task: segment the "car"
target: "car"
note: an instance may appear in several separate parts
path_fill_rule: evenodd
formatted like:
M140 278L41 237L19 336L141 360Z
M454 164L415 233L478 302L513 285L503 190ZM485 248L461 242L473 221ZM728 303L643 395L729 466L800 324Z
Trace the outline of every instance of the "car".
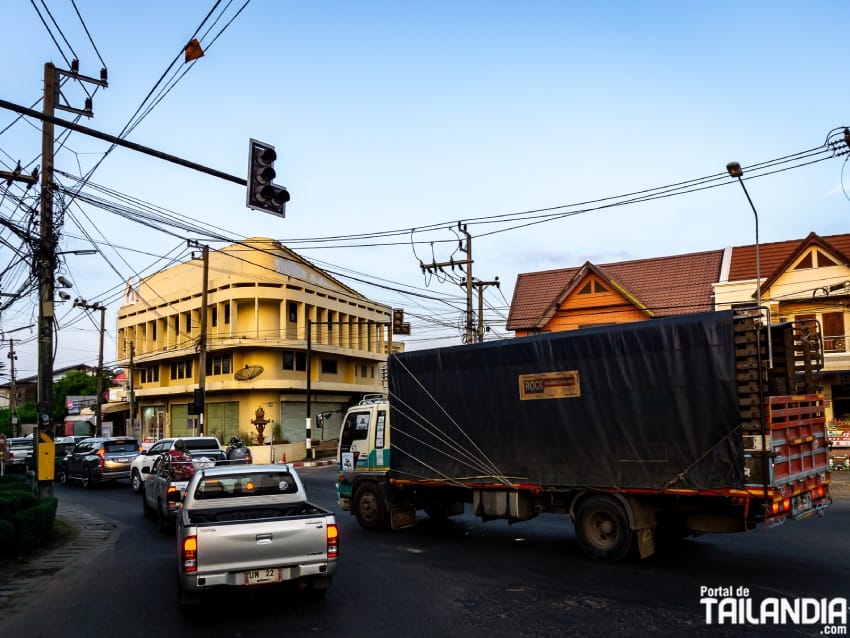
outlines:
M134 492L141 493L143 489L146 478L150 473L142 471L146 468L150 470L155 460L162 454L173 450L177 440L183 440L186 445L186 449L193 458L199 461L201 457L206 457L217 463L225 458L220 442L215 436L187 436L185 437L171 437L160 439L146 450L142 450L138 457L134 459L131 465L130 485Z
M76 445L77 442L73 436L63 436L54 438L55 466L55 473L57 476L66 456L71 452Z
M6 463L7 469L25 471L28 467L28 462L33 453L33 441L32 437L16 437L7 440L7 456Z
M72 481L78 481L86 488L91 488L102 482L130 478L132 461L139 455L141 449L137 440L131 437L94 437L81 440L63 460L58 471L58 480L64 485Z

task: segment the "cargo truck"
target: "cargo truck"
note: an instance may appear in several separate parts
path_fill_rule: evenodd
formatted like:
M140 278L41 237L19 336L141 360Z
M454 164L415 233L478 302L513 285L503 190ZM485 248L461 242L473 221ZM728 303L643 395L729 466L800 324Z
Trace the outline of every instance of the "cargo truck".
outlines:
M338 503L366 529L401 528L415 524L418 510L438 519L462 513L467 504L481 520L525 521L545 512L570 516L580 548L590 557L616 560L636 551L642 558L654 554L656 539L719 532L741 532L821 514L831 504L828 442L820 375L823 364L821 333L816 321L770 324L761 308L683 316L467 345L394 354L388 360L388 397L368 397L347 411L341 427L338 450Z

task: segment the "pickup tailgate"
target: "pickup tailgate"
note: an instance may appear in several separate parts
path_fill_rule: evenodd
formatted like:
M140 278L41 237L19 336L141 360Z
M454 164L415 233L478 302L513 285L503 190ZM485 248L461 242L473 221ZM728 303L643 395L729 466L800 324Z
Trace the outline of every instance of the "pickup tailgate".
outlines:
M327 515L302 517L269 519L251 519L203 524L196 527L198 575L213 572L236 572L278 567L286 568L281 575L282 581L301 577L299 566L327 561Z

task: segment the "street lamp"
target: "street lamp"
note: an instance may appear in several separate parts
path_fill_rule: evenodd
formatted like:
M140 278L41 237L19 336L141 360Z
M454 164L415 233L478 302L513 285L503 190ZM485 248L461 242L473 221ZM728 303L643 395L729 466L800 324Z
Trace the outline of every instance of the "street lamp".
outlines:
M759 243L759 227L758 214L742 179L743 171L738 162L729 162L726 167L727 171L731 177L737 178L745 194L755 216L755 248L756 260L757 298L757 306L761 306L761 289Z

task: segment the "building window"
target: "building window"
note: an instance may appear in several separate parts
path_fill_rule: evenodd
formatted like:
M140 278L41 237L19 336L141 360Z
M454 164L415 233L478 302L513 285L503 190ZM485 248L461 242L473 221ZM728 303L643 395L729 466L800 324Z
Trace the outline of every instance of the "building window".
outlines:
M219 375L230 374L232 371L232 354L228 353L229 354L224 354L209 356L206 361L206 373L209 375Z
M306 353L298 351L283 351L283 369L285 370L306 371Z
M178 379L188 379L193 377L192 369L192 359L182 359L171 363L171 379L175 380Z
M367 376L367 367L364 363L360 368L361 368L361 373L360 375L362 378L366 378Z
M151 337L154 342L157 340L157 323L158 322L155 321L151 322L151 333L152 337Z
M297 321L297 313L298 305L294 302L290 302L288 305L289 322L296 323Z
M187 334L191 334L191 313L185 313L185 330Z
M841 312L826 312L822 314L823 322L823 343L825 352L846 352L846 342L844 326L844 314Z
M332 374L334 375L338 373L338 368L337 361L333 359L329 359L321 358L321 372L324 374Z
M143 366L139 368L140 378L140 383L150 383L159 381L159 365L151 365L149 366Z
M224 323L225 325L229 325L231 320L230 305L228 302L224 307Z
M586 295L598 293L604 293L608 292L608 290L603 283L597 280L593 280L587 282L579 291L577 294L582 295Z
M217 306L214 306L210 308L211 320L211 325L212 327L216 327L218 323L218 310Z

